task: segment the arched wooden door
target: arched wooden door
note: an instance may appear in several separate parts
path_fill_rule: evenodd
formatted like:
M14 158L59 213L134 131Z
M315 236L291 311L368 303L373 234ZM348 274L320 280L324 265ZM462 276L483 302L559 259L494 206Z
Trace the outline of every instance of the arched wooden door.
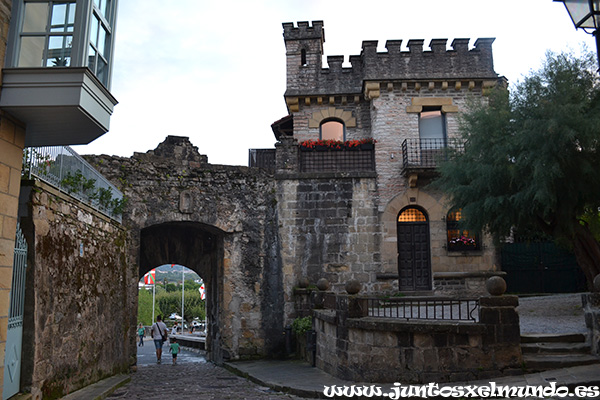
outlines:
M425 212L416 207L405 207L398 216L397 227L398 259L399 285L399 290L404 291L408 291L431 290L432 279L430 250L429 229L429 223Z

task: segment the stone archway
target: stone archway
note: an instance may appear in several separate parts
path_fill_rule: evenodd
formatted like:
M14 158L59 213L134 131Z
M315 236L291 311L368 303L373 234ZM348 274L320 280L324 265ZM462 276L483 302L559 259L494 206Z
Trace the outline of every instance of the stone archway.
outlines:
M223 251L223 232L216 228L196 222L180 222L175 221L153 225L142 229L140 233L139 274L140 278L151 269L159 265L176 263L187 267L201 276L207 287L206 299L207 327L206 348L210 358L219 360L223 358L220 352L219 307L223 299L218 297L223 293L222 281Z
M178 263L196 271L207 283L207 301L210 305L209 317L210 341L207 345L209 359L218 362L251 357L275 355L284 349L283 334L284 310L283 273L280 265L279 240L275 215L277 211L276 182L269 172L245 167L211 165L185 137L168 136L157 148L146 153L136 153L130 158L110 156L95 156L87 158L102 174L121 189L128 200L123 215L123 224L130 232L129 254L139 267L139 280L149 269L163 264ZM137 280L129 285L133 297L137 298Z

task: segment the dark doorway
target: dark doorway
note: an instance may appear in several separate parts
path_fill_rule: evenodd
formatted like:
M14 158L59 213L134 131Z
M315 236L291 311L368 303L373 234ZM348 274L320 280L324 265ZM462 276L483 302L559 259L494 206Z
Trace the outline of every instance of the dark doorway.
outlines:
M398 217L397 228L398 258L399 286L399 290L404 291L410 291L431 290L431 265L429 231L429 223L425 212L418 208L414 207L407 207L401 211Z

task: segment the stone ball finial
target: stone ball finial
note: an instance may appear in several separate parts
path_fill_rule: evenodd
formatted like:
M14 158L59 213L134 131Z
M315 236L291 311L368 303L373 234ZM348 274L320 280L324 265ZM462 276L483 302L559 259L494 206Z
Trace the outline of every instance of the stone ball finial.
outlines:
M593 281L593 288L594 292L599 293L600 293L600 274L597 274Z
M298 283L298 287L303 289L308 287L309 286L309 282L308 278L304 277L303 277L299 279Z
M345 286L345 289L348 294L353 295L359 293L362 287L361 283L357 280L353 279L347 282Z
M317 288L321 291L325 291L329 289L329 281L325 278L320 278L317 282L316 284Z
M503 295L506 291L507 287L506 281L502 277L498 276L493 276L488 278L485 285L487 290L490 295L495 296L499 296Z

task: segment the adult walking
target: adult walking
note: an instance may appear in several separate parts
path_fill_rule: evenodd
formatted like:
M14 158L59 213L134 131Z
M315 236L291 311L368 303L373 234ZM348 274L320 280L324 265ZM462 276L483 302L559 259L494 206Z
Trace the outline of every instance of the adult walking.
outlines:
M166 339L167 335L167 329L166 325L162 321L160 314L156 319L156 322L152 325L151 330L151 335L154 341L156 350L157 362L159 365L161 362L162 350L163 344Z

